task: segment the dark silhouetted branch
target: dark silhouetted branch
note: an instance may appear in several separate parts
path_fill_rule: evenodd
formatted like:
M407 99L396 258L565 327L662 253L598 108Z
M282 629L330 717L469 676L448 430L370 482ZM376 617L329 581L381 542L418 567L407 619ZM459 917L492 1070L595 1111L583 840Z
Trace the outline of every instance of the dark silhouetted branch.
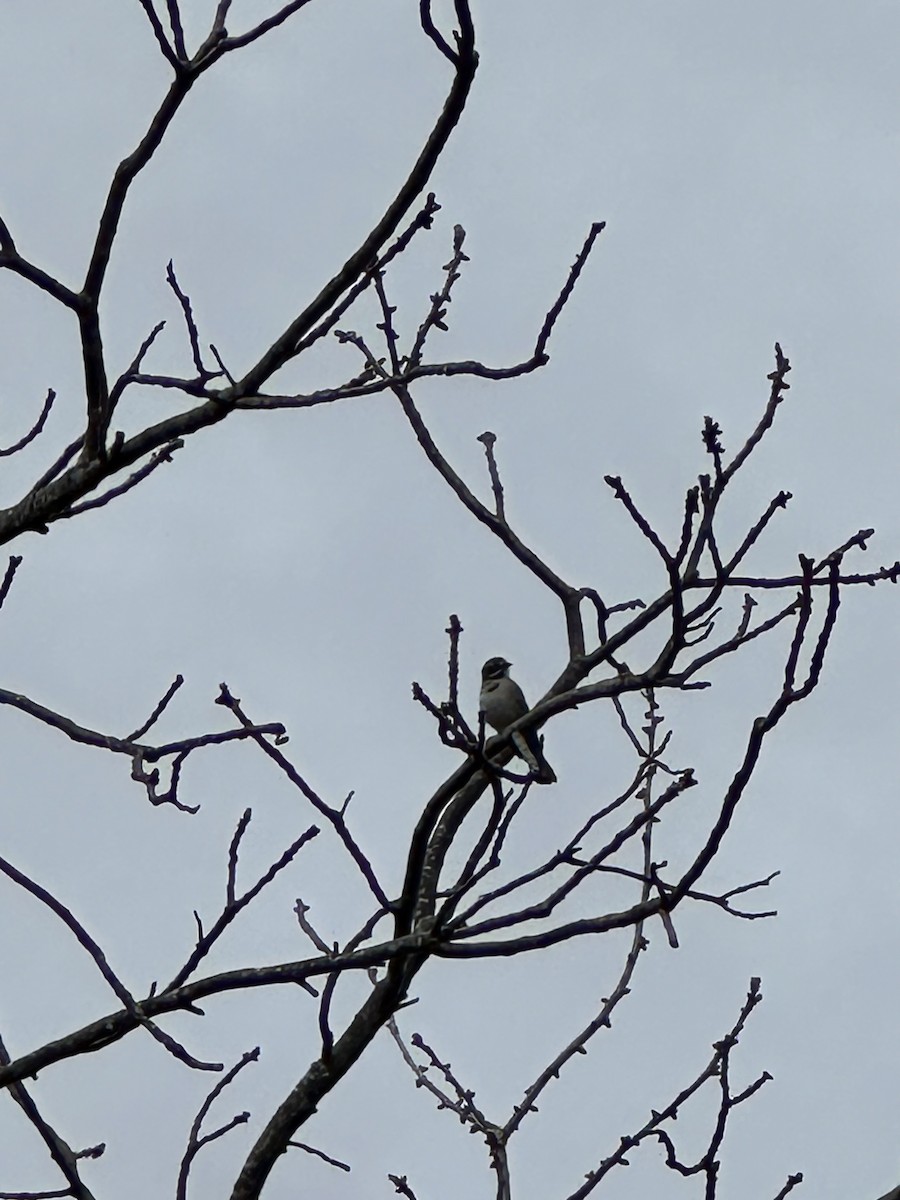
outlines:
M41 433L55 401L56 395L54 389L49 389L42 409L34 425L20 440L9 447L0 449L0 458L12 456L23 449Z

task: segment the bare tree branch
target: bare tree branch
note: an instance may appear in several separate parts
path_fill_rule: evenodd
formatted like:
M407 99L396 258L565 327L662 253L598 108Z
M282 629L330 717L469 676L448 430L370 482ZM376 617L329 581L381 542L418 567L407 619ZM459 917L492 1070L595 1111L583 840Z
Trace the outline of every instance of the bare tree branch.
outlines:
M202 1125L214 1102L233 1081L242 1070L252 1062L257 1062L261 1051L259 1046L245 1053L242 1057L213 1087L202 1104L191 1126L187 1145L180 1166L176 1191L177 1200L187 1200L187 1189L191 1167L196 1156L204 1146L221 1137L240 1124L247 1123L250 1113L244 1112L236 1116L223 1126L208 1134L201 1134Z
M205 1070L222 1070L222 1064L204 1062L191 1056L180 1043L160 1029L147 1017L131 994L109 965L104 952L70 910L48 891L4 859L0 857L0 871L51 910L74 935L76 939L92 959L103 977L130 1015L179 1060L196 1069Z
M174 991L190 978L198 965L233 921L285 867L291 863L301 848L318 835L319 829L312 825L292 843L274 863L263 873L252 887L239 897L235 896L235 880L238 844L249 822L251 810L247 809L241 819L229 852L229 865L226 902L221 913L208 932L202 933L193 952L165 990Z
M40 434L43 429L57 395L53 389L49 389L42 409L34 425L21 439L9 447L0 449L0 458L12 456L24 448Z
M330 823L349 853L379 904L389 908L389 902L369 860L360 848L350 833L343 815L320 798L280 751L265 738L266 726L253 726L240 707L240 701L232 696L224 682L220 687L220 695L217 701L232 711L240 723L246 736L252 737L264 752L275 761L284 773L319 813Z
M94 1200L94 1194L82 1180L78 1168L78 1159L85 1157L100 1157L106 1148L101 1144L87 1151L75 1152L42 1116L30 1094L21 1081L9 1085L10 1094L44 1142L52 1159L59 1168L67 1183L67 1189L55 1192L32 1193L31 1195L54 1196L70 1196L77 1200ZM6 1047L0 1037L0 1068L10 1065L10 1060ZM7 1196L14 1195L10 1193L0 1193Z
M161 51L164 56L177 71L181 65L178 57L168 40L152 0L138 0L147 16Z

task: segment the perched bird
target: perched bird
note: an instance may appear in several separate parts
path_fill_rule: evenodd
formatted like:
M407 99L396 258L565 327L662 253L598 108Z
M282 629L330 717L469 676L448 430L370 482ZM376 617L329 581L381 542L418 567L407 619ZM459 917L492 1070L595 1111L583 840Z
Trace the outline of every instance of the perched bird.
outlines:
M508 676L511 663L501 657L491 657L483 666L479 706L487 724L501 733L530 710L520 686ZM535 729L513 732L511 739L521 757L528 765L537 783L549 784L557 782L557 777L543 755L542 743Z

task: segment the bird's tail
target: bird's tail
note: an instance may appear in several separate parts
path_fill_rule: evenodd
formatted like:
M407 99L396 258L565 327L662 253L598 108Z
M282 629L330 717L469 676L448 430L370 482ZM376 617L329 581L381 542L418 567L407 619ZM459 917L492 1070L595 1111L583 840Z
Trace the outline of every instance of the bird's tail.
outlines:
M520 755L528 765L534 777L534 782L540 784L552 784L557 782L557 776L543 754L543 739L532 729L525 737L518 733L513 734L513 740Z

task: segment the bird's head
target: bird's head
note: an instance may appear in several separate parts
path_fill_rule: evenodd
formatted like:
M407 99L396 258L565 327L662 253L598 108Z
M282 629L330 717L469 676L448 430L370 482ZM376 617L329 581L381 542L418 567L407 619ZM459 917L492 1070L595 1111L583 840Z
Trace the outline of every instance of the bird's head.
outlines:
M486 661L482 669L482 680L484 681L501 679L507 676L511 663L501 657L492 657Z

